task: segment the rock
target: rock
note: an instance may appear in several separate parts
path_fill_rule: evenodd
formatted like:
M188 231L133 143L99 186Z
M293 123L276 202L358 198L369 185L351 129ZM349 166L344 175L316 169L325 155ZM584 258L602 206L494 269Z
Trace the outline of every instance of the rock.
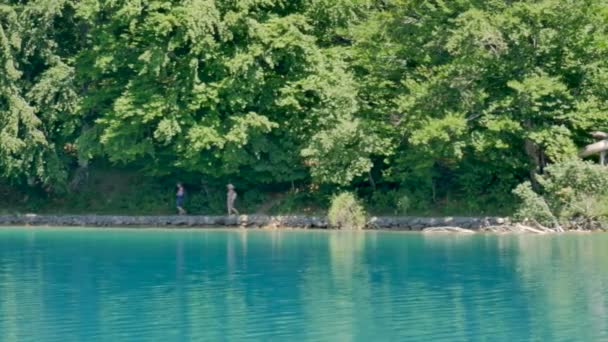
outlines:
M411 230L417 231L421 231L424 227L424 225L420 224L414 224L411 226Z
M131 216L109 215L47 215L27 214L25 215L0 215L0 225L38 225L61 226L124 227L214 227L222 226L229 227L249 227L253 228L264 227L317 228L329 228L327 217L291 215L287 216L248 215L232 216L178 215L164 216ZM501 225L509 222L508 218L484 217L446 217L374 216L369 219L365 229L414 230L437 227L454 227L478 230L491 225Z

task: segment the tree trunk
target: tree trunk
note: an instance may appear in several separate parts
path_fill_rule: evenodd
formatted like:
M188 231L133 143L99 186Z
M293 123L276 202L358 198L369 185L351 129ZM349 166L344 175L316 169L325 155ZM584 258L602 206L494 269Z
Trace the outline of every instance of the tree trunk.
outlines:
M530 161L534 167L530 172L531 180L533 187L536 189L538 186L534 176L537 174L542 174L546 165L547 161L544 152L540 146L529 138L525 138L524 143L524 147ZM533 127L531 120L524 120L523 125L527 130L531 130Z
M546 165L547 165L547 160L546 155L543 150L539 149L539 172L540 174L544 174L544 170Z
M89 164L88 159L82 158L78 160L78 167L74 174L73 180L69 183L69 189L73 192L77 192L79 188L88 178L89 174L89 170L88 168Z
M539 187L536 177L537 174L541 174L544 168L543 161L541 156L542 152L538 146L535 143L528 139L525 139L524 145L526 153L528 156L531 163L533 167L529 171L530 175L530 179L533 189L537 190Z
M376 192L376 184L374 179L373 178L371 171L368 171L368 175L370 184L374 192L375 190Z

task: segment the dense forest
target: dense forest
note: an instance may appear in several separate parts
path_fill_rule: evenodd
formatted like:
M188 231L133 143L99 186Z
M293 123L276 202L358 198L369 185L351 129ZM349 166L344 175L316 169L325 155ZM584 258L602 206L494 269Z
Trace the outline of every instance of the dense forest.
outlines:
M187 206L195 213L223 211L226 182L235 184L240 197L237 206L253 211L313 211L325 207L331 195L340 190L354 190L374 213L510 213L515 203L513 188L543 172L547 165L574 158L581 147L594 141L589 132L608 129L608 2L602 0L85 0L0 0L0 205L3 210L149 212L172 212L175 181L184 181L189 194Z

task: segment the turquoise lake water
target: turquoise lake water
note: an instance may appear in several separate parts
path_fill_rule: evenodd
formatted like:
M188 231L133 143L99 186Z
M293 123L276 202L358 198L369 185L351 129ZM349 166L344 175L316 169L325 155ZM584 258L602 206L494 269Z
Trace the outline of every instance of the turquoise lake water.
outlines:
M236 341L240 340L283 341L608 341L608 234L588 234L552 236L511 235L438 235L379 232L354 233L313 231L167 230L22 229L0 228L0 341Z

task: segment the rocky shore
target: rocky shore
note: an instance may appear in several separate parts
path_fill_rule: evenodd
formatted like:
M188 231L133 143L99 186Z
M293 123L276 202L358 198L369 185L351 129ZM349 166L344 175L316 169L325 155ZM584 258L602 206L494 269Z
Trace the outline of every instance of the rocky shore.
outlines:
M326 218L317 216L278 216L256 215L224 216L125 216L103 215L0 215L0 226L62 226L85 227L123 227L144 228L148 227L171 228L214 228L231 227L254 228L290 228L313 229L326 229L331 228ZM505 224L509 219L496 217L439 217L435 218L421 217L394 217L383 216L379 217L371 217L365 229L402 230L420 231L428 228L441 227L454 227L473 230L480 230L486 227Z

